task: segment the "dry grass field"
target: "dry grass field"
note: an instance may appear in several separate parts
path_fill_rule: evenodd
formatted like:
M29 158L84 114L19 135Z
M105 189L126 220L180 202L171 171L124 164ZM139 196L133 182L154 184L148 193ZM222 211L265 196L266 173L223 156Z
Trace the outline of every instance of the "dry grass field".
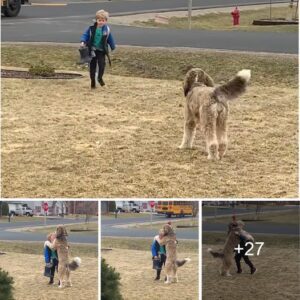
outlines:
M154 197L297 197L297 90L292 88L266 88L262 86L251 86L247 94L232 104L229 125L229 136L230 142L228 152L223 161L207 161L202 136L198 133L194 151L181 151L176 148L181 142L183 127L183 102L181 82L114 76L106 76L107 88L89 91L89 82L87 78L70 81L3 79L2 118L2 197L9 197Z
M190 253L186 253L183 248L179 251L178 258L190 257L193 261L179 268L178 273L179 282L166 285L163 280L158 281L154 281L156 273L152 268L151 251L142 251L123 249L114 249L110 251L102 251L102 256L106 261L109 264L114 267L121 276L121 293L125 300L153 300L165 298L177 300L199 300L199 293L198 260L199 262L198 252Z
M257 257L251 258L258 270L256 274L250 275L248 267L242 262L243 273L239 275L236 274L235 266L232 267L231 272L233 276L229 277L220 276L218 272L220 265L220 260L213 258L206 250L210 247L218 249L215 245L203 245L203 300L218 299L226 300L228 299L233 300L246 299L244 300L258 299L262 299L283 300L281 299L294 300L299 299L300 292L299 279L300 281L299 254L299 249L295 248L273 248L263 247L261 251L261 255Z
M297 60L293 58L238 55L215 53L191 53L176 66L176 52L134 50L127 53L137 58L131 61L123 48L119 57L115 56L113 71L127 76L105 74L106 87L91 91L86 71L84 78L73 80L38 80L2 79L2 197L8 197L275 197L297 197L298 181L298 141ZM231 103L231 113L229 123L229 145L228 152L223 161L207 161L203 137L198 131L194 150L187 151L177 150L183 135L183 116L182 67L189 64L188 57L195 66L202 66L219 82L226 80L243 67L251 67L253 79L247 93L239 99ZM68 48L62 49L60 53L66 53L64 60L58 57L57 61L67 67L73 62L68 55L75 54ZM5 46L3 52L4 61L10 64L8 50ZM45 55L52 53L44 47L41 51ZM21 52L33 56L36 50ZM174 64L174 75L169 69ZM21 51L18 46L11 51Z
M56 275L56 285L50 287L48 284L49 279L43 276L44 268L44 260L42 255L28 254L23 254L11 252L7 252L7 254L0 256L0 266L10 274L14 279L14 296L15 300L68 300L72 299L81 300L98 300L98 265L97 258L86 257L82 257L82 264L80 268L72 273L71 276L73 286L59 289L57 285L57 272Z

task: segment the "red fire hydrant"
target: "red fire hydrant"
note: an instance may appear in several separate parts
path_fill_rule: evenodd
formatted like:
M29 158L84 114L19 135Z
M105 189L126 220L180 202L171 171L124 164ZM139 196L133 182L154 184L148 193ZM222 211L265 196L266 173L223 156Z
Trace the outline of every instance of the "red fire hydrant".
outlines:
M240 15L240 12L237 6L231 13L233 20L233 25L237 25L241 24L239 22Z

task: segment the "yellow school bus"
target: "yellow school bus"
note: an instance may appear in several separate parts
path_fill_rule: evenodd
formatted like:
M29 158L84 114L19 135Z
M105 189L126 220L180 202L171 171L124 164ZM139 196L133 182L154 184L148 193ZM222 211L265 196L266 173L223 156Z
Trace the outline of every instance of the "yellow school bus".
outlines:
M177 216L182 217L186 215L192 215L193 211L193 205L192 201L158 201L157 207L156 208L156 212L159 214L165 214L167 218L168 217Z

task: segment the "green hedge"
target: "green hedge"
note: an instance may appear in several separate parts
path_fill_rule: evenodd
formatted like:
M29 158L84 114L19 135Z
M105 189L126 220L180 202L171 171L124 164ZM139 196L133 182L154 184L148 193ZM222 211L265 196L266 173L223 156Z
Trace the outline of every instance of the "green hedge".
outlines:
M101 263L101 300L122 300L123 298L120 293L120 274L115 271L115 269L108 265L105 261L106 260L102 258Z
M8 275L8 272L5 271L0 268L0 299L10 300L14 300L12 292L13 288L13 282L14 284L13 278Z

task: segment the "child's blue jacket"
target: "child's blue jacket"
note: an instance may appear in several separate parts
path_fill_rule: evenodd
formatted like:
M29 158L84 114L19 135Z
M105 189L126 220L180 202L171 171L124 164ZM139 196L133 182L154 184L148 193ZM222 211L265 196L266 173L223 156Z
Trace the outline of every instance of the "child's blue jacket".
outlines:
M47 246L45 246L44 249L44 253L45 263L50 263L51 261L51 249Z
M46 241L44 245L44 255L45 263L51 263L51 257L52 251L50 247L49 248L50 242L48 241Z
M157 256L159 255L158 251L159 253L160 246L158 242L154 239L152 243L151 248L152 256L155 257L153 256Z
M111 50L113 50L116 48L113 36L108 25L107 26L106 24L102 26L102 35L106 37L107 44L110 46ZM94 26L89 26L82 35L80 41L83 42L89 46L92 44L91 38L92 36L92 30L96 28L96 24L92 25Z
M151 250L153 258L155 256L159 256L160 248L161 246L158 241L154 238L153 243L152 241ZM163 246L164 248L166 247L164 246Z

